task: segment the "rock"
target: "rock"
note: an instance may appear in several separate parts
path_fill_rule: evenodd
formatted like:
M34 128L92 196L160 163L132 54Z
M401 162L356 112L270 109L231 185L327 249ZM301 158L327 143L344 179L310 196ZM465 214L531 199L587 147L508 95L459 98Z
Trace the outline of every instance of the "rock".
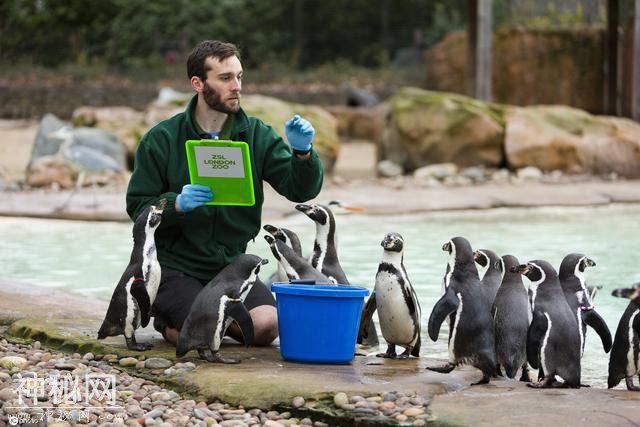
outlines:
M292 406L297 409L303 406L304 406L305 402L304 398L300 396L298 396L294 398L292 402Z
M263 427L282 427L285 425L272 420L267 419L263 424Z
M18 398L18 394L12 389L7 387L6 388L0 389L0 401L9 401Z
M133 357L124 357L119 360L119 365L125 367L135 366L138 362L138 359Z
M542 171L536 167L528 166L517 170L516 174L519 179L526 180L538 180L543 177Z
M395 93L389 101L390 110L387 116L385 131L379 147L380 158L393 161L402 166L405 171L413 171L423 166L439 163L454 163L462 167L481 165L489 167L497 167L503 162L504 120L502 107L481 102L461 95L435 92L414 88L402 88Z
M32 345L33 349L39 349L41 348L41 344L40 341L35 341Z
M242 106L248 115L258 117L276 130L278 134L284 137L284 123L296 113L311 122L316 132L314 139L313 146L322 160L326 173L331 173L339 151L339 147L337 127L337 119L326 110L318 106L290 103L271 97L260 95L243 95L242 100Z
M454 176L458 173L458 166L453 163L442 163L440 164L434 164L421 167L417 169L413 172L413 177L418 180L419 179L424 179L432 177L439 180L443 180L449 177Z
M418 419L414 421L412 425L415 427L421 427L426 425L426 421L422 419Z
M163 358L153 357L150 358L146 360L145 361L145 368L150 369L162 369L171 367L173 364L171 361Z
M385 103L373 108L341 106L329 106L325 108L337 119L337 125L338 133L346 138L355 139L362 139L372 141L377 141L383 136L385 121L385 116L388 111L388 105Z
M7 369L17 368L20 369L27 365L28 361L24 358L19 356L5 356L0 359L0 367Z
M340 392L334 395L334 403L337 407L341 407L349 403L349 399L346 393Z
M543 171L559 170L572 174L593 174L602 175L614 172L628 178L640 178L640 124L628 119L593 115L581 110L564 106L531 106L522 108L511 107L507 115L506 128L505 149L508 165L512 169L534 166Z
M63 188L72 188L75 184L78 174L61 155L47 155L32 160L29 165L27 171L27 184L33 187L43 187L55 184Z
M404 415L408 417L416 417L416 416L424 414L424 409L415 407L410 407L403 412Z
M398 164L390 160L383 160L378 163L377 168L378 174L383 177L394 177L399 176L403 174L403 168Z
M90 361L94 360L94 354L90 352L88 352L82 356L82 359L86 361Z
M167 401L172 400L167 392L153 392L150 397L153 402L162 401Z

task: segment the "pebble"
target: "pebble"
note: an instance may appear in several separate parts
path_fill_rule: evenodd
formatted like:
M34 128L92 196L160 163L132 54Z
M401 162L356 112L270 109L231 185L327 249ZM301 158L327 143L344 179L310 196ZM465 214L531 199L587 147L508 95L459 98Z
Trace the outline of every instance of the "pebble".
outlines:
M33 348L36 349L40 349L41 347L41 342L39 341L35 341L32 345Z
M337 407L341 407L349 403L349 399L346 393L340 392L335 395L334 396L334 403Z
M162 358L154 357L153 357L146 359L144 362L144 367L148 369L163 369L171 367L173 364L170 360Z
M304 398L300 396L298 396L294 398L292 402L292 406L297 409L303 406L304 406L305 402Z
M13 389L7 387L0 390L0 401L7 401L15 399L19 396L18 395Z
M130 357L126 357L119 360L119 365L125 367L134 366L138 363L138 359L136 358Z
M24 357L14 356L7 356L0 358L0 367L7 369L17 368L21 369L27 365L28 361Z

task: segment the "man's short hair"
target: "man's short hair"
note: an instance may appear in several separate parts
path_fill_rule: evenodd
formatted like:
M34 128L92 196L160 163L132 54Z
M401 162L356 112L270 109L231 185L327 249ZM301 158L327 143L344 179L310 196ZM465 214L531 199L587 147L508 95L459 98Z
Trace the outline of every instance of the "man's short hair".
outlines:
M205 62L208 57L212 57L221 61L234 55L240 59L240 54L238 48L233 44L215 40L206 40L199 43L192 51L187 61L187 71L189 79L196 76L203 80L206 80L209 69L206 65Z

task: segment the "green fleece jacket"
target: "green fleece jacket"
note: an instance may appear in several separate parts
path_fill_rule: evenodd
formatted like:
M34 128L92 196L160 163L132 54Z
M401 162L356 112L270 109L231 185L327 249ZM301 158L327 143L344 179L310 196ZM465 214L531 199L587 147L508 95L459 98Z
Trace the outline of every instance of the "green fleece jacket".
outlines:
M293 155L289 145L270 127L257 118L247 116L242 109L229 117L219 138L247 142L249 146L256 203L252 206L202 206L181 216L175 210L175 201L183 186L190 183L184 142L191 139L209 139L208 135L201 130L195 121L194 114L197 96L191 100L186 111L160 123L148 131L141 140L137 149L133 173L129 183L126 199L128 215L133 220L148 206L166 197L167 203L160 227L156 230L155 237L158 259L162 266L177 270L203 281L208 281L246 250L247 243L258 235L261 225L261 216L264 197L262 182L266 181L279 193L293 202L304 202L317 196L321 189L323 178L323 166L314 149L308 159L300 159Z

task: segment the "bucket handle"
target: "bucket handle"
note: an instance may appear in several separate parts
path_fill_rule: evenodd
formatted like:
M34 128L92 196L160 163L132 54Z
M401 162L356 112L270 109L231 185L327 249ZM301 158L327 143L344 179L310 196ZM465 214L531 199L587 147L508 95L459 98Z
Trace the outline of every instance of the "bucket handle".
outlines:
M302 284L315 285L316 283L316 281L311 279L290 279L289 282L289 284Z

